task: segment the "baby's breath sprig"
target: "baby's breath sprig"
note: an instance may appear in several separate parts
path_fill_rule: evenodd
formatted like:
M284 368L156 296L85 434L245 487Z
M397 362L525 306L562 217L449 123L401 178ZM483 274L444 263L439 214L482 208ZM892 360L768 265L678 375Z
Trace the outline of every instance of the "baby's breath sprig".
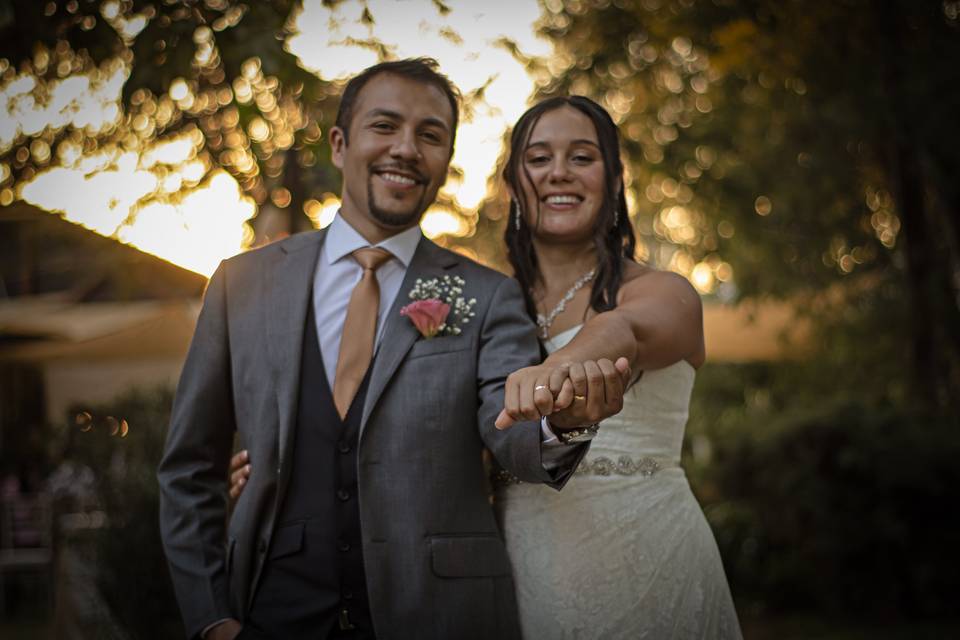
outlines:
M458 276L445 275L440 278L433 278L425 280L421 278L417 279L413 288L407 296L412 300L425 300L436 299L450 305L450 312L445 323L441 327L439 333L443 335L459 335L462 331L462 325L468 324L471 318L475 316L473 306L477 303L475 298L466 299L462 296L465 280Z

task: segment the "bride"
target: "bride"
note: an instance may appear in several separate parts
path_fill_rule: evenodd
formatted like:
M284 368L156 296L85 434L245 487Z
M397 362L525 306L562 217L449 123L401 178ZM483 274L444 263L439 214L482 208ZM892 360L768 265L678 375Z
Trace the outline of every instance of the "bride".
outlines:
M687 280L675 274L655 270L633 261L635 240L626 209L617 128L605 110L585 97L549 98L527 111L515 126L504 176L513 197L506 237L510 262L526 294L528 309L537 322L547 358L542 365L522 370L509 377L499 426L548 414L567 377L578 401L600 405L604 398L588 397L589 380L599 372L569 362L627 357L636 380L624 395L622 412L602 422L576 475L560 493L499 474L495 496L514 573L523 632L526 638L740 638L740 629L715 540L679 464L694 375L705 359L701 301Z
M589 453L562 492L518 481L501 471L495 479L495 499L513 569L523 634L529 640L616 638L642 639L741 638L740 630L716 543L679 463L694 375L705 359L700 299L687 280L634 262L635 239L626 208L617 128L605 110L587 98L575 96L547 99L528 110L515 126L504 176L513 197L506 235L509 260L526 295L527 310L536 319L547 357L543 364L511 374L505 390L505 408L496 425L507 429L514 421L538 419L571 400L586 403L586 414L603 415L606 400L595 393L597 376L622 354L628 356L635 380L624 396L622 412L576 437L593 439ZM238 496L251 469L242 451L231 462L231 496Z

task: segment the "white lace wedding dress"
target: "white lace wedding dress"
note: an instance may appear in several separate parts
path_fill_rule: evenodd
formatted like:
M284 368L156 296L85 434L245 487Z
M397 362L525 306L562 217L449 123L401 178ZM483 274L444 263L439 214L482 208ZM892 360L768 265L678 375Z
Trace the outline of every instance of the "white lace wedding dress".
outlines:
M725 639L742 637L714 537L678 463L695 372L685 360L664 369L644 372L640 380L626 393L623 412L605 421L578 471L561 492L540 485L520 483L500 477L495 497L513 569L523 632L526 640L620 639ZM546 346L551 352L566 344L580 327L556 335Z

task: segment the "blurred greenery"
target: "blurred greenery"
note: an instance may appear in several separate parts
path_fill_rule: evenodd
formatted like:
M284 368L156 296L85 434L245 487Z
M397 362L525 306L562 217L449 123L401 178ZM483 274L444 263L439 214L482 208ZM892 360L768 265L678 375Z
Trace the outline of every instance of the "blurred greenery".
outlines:
M960 453L960 419L906 411L884 401L871 402L802 393L805 407L798 406L796 388L782 382L786 376L774 365L715 365L705 368L698 380L688 437L691 480L716 534L739 605L743 610L762 613L813 610L836 617L860 614L867 618L932 617L951 615L957 578L942 568L960 562L956 539L960 518L949 506L960 477L955 461Z
M21 132L9 147L0 148L0 159L11 161L11 182L25 182L57 159L48 154L24 153L32 140L42 140L52 149L81 143L86 154L99 149L136 149L148 142L198 131L204 142L200 158L208 168L220 167L230 172L259 205L268 204L272 193L288 219L281 230L295 232L312 228L303 211L308 199L336 189L340 181L329 160L329 148L321 131L334 123L339 88L298 66L296 58L284 49L290 13L300 4L292 0L175 2L136 0L59 1L3 0L0 12L0 57L5 63L0 69L6 82L18 72L35 75L48 83L68 75L107 70L117 60L130 67L123 89L123 113L119 123L99 131L72 127L46 128L31 137ZM271 134L259 140L248 135L254 122ZM170 98L173 83L181 83L184 101Z
M112 618L126 633L129 638L172 638L184 635L160 538L158 523L158 488L156 470L162 453L173 395L172 389L134 391L105 406L89 408L78 413L88 418L68 428L62 463L93 470L92 500L105 514L104 527L94 530L91 561L96 567L96 586L108 607ZM88 620L94 629L101 626L97 620ZM123 437L125 423L128 430Z

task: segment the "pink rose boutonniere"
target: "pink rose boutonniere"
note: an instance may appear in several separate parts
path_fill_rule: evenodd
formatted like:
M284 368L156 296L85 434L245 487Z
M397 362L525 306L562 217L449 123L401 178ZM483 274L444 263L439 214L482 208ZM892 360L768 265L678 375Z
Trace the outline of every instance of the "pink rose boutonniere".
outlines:
M409 318L421 334L428 339L440 335L460 335L462 328L475 314L472 309L476 302L475 298L466 299L461 296L465 282L460 276L444 276L427 280L417 279L414 287L407 296L414 301L402 308L400 314Z
M441 330L450 311L451 306L437 299L430 299L426 300L418 300L407 305L401 309L400 314L409 318L424 337L432 338Z

